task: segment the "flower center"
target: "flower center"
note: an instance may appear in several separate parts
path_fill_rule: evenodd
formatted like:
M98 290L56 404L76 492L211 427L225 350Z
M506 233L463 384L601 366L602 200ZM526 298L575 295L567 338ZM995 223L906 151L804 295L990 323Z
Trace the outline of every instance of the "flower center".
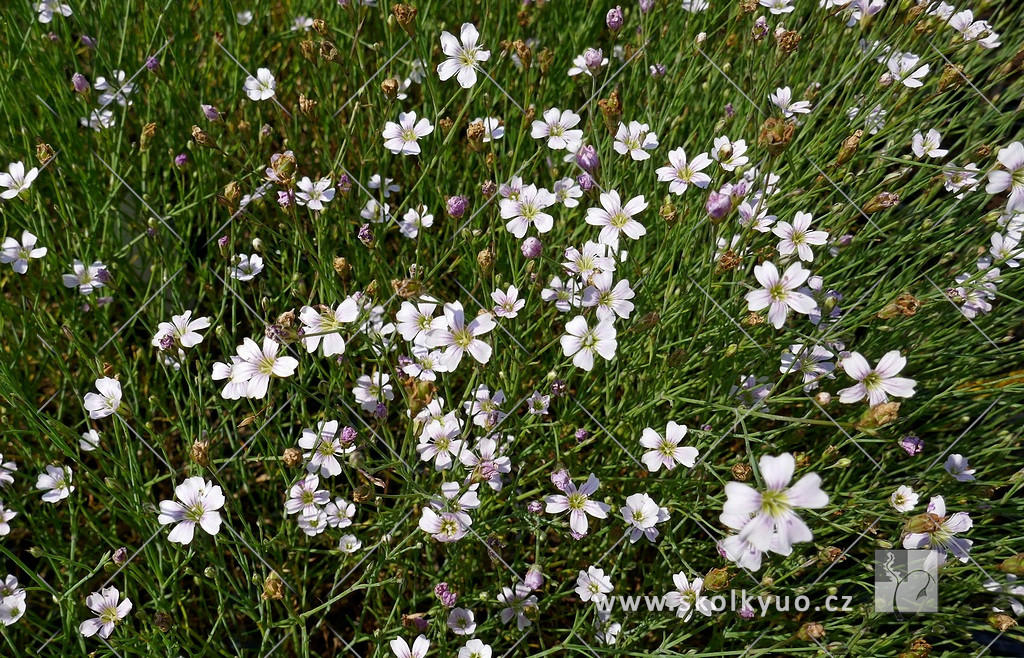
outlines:
M762 495L761 510L773 518L778 518L783 514L791 509L787 494L783 491L767 490Z

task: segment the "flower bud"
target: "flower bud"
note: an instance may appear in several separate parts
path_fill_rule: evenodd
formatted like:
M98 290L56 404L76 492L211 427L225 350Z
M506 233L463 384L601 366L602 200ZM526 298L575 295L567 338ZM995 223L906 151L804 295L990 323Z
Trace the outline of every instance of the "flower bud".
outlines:
M880 192L874 197L864 206L863 210L865 214L871 214L894 207L899 204L899 195L893 192Z
M706 204L706 210L713 220L722 220L732 209L732 199L730 195L724 194L717 192L711 192L708 197Z
M72 75L72 85L75 92L81 94L86 93L90 88L90 84L85 76L77 72Z
M537 258L541 255L543 247L542 243L537 237L530 236L524 240L521 246L521 251L524 256L529 259L533 259Z
M616 7L608 11L606 15L606 25L611 31L615 32L622 28L624 21L624 15L621 6L616 6Z
M601 49L589 48L584 52L584 62L587 68L592 72L597 72L602 67L603 59L603 53Z

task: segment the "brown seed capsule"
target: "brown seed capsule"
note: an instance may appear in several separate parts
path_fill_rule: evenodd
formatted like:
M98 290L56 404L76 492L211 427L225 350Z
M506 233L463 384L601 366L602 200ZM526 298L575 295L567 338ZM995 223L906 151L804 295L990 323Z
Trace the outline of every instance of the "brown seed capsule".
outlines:
M752 470L750 466L745 462L738 462L731 467L731 471L735 479L740 482L746 482L750 477Z
M398 90L400 86L400 81L396 78L390 77L383 80L381 84L381 90L385 96L390 101L394 101L397 97Z
M333 43L327 40L323 40L320 44L320 55L324 60L337 63L340 61L341 57L339 51Z
M203 147L215 149L219 148L214 138L205 131L196 125L193 125L191 132L192 138L196 143Z
M757 10L758 4L757 0L740 0L740 8L742 12L748 13L752 13Z
M402 299L408 299L418 294L421 290L421 286L418 281L409 278L401 279L391 279L391 285L394 290L396 295Z
M537 55L536 59L542 74L547 74L554 60L554 53L547 48L543 48Z
M1019 575L1024 575L1024 553L1019 553L1013 557L1006 559L995 568L1006 573L1021 576Z
M438 123L441 128L442 132L446 134L450 132L454 125L454 121L449 117L443 117Z
M264 581L263 591L260 597L264 600L279 600L283 598L284 588L282 579L275 573L271 573Z
M477 262L482 274L485 276L489 276L493 270L495 259L495 254L490 248L486 248L478 253L477 258Z
M193 462L205 467L209 465L209 441L196 439L192 445L190 451L190 456Z
M286 467L291 468L298 467L303 462L302 451L294 447L288 447L284 452L282 456L282 460Z
M317 101L310 99L303 94L300 94L299 103L300 111L305 115L309 116L318 105Z
M242 193L240 185L236 181L231 181L225 186L223 195L226 200L233 205L240 199Z
M741 263L741 258L733 249L727 249L718 260L717 267L717 271L720 273L733 269Z
M887 305L878 313L878 317L882 319L890 319L898 316L909 317L915 315L921 306L921 302L910 293L904 292L899 295L896 300Z
M867 203L863 209L864 213L871 214L894 207L899 204L899 198L898 194L891 192L880 192Z
M777 36L778 47L779 51L782 55L787 56L797 50L801 37L796 31L790 30L786 30Z
M851 159L858 149L860 140L863 134L863 130L857 130L850 136L845 139L842 144L835 163L837 166L845 163Z
M300 51L303 57L307 60L315 63L317 58L316 47L314 42L311 38L300 42Z
M524 70L528 70L532 60L532 50L528 47L524 41L518 39L512 42L512 47L522 63Z
M322 36L328 36L329 30L324 20L319 18L313 20L312 29Z
M599 100L598 104L604 118L606 127L613 134L617 131L622 115L622 103L617 89L612 92L608 98Z
M969 81L964 74L962 65L946 64L940 76L938 87L941 93L950 89L957 89Z
M727 568L712 568L706 575L704 581L704 586L713 591L722 591L728 587L730 580L730 574Z
M364 292L367 296L371 298L375 297L378 291L379 285L376 280L372 280L366 287Z
M795 129L795 122L787 122L782 119L774 117L770 117L764 122L757 142L772 155L779 155L787 148L792 139Z
M898 419L898 414L901 403L897 402L887 402L872 407L862 415L861 419L854 425L855 429L868 430L882 427Z
M819 562L826 564L831 564L841 559L843 554L843 550L835 546L827 546L819 552L818 557Z
M806 622L797 633L798 638L806 642L813 642L819 640L825 636L825 629L819 622Z
M466 135L471 147L478 149L483 145L483 136L484 138L486 131L482 120L471 123L467 128Z
M163 612L154 613L153 622L157 629L165 633L169 631L173 626L173 622L171 616Z
M44 164L52 159L55 154L53 149L48 143L38 143L36 149L36 156L38 161L42 164Z
M660 207L659 214L666 223L670 225L674 224L677 218L677 214L675 206L670 202L667 201Z
M417 14L417 9L409 4L398 3L392 7L392 13L395 19L405 32L411 37L415 35L415 18Z
M990 626L1001 633L1004 633L1013 627L1017 625L1017 623L1013 618L1006 614L1001 612L994 612L988 615L987 620Z

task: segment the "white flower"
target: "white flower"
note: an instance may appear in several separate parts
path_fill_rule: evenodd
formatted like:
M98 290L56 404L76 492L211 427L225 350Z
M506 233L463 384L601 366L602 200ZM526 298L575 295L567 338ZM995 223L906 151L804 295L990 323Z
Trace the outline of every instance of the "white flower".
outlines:
M670 517L668 509L660 506L647 494L633 494L626 498L626 505L620 508L623 519L630 526L630 543L634 543L644 537L653 543L659 535L656 524L668 521Z
M897 511L901 513L905 513L911 510L918 504L919 496L910 486L902 485L892 493L889 499L890 505Z
M835 368L834 364L829 361L835 356L831 351L819 345L808 346L802 343L795 343L782 353L779 371L784 374L795 373L802 375L805 392L809 392L819 387L818 380L825 377L833 380L835 376L831 374Z
M74 259L72 268L74 273L62 275L63 285L68 288L78 287L81 295L89 295L95 290L104 287L107 274L105 266L102 262L96 261L86 267L80 260Z
M417 238L419 231L423 228L428 228L432 226L434 218L432 214L428 213L424 206L416 206L408 209L399 223L399 227L402 234L411 239Z
M370 375L363 375L359 377L353 390L354 398L363 410L373 412L379 404L394 399L393 387L390 383L390 375L383 373L375 372Z
M439 514L432 508L428 506L423 509L418 526L423 531L429 534L436 540L443 543L450 543L458 541L468 533L468 526L464 524L464 518L468 518L467 514L460 519L460 515L452 512L443 512Z
M355 505L352 503L340 497L336 497L334 501L327 504L324 509L329 526L333 528L344 528L350 526L355 513Z
M589 499L600 487L600 482L594 474L590 474L588 480L577 489L576 485L569 480L562 494L546 496L546 513L558 513L569 511L571 530L579 535L586 535L588 528L588 515L596 518L605 519L611 507L605 503Z
M248 255L244 254L239 254L234 257L232 266L230 270L230 277L244 282L253 280L264 269L263 259L257 254Z
M829 501L828 495L820 488L821 478L816 474L807 474L790 487L795 468L795 460L790 453L777 456L763 455L758 462L762 480L766 488L762 493L746 484L734 481L727 483L725 490L727 497L720 520L730 528L741 527L736 540L748 543L760 551L771 550L784 555L789 554L792 544L813 540L813 534L804 522L795 512L799 509L815 509L824 507ZM729 559L736 560L736 555L729 555Z
M711 181L711 176L701 172L710 165L711 160L706 153L701 153L688 163L684 148L677 148L668 153L669 165L658 168L656 173L660 182L669 182L669 192L678 195L683 194L690 184L694 185L702 189L707 187Z
M649 124L632 121L627 125L620 122L614 141L613 147L616 152L623 155L628 154L635 161L643 161L651 157L647 151L655 149L659 144L657 135L650 131Z
M68 497L76 488L71 484L73 477L73 473L70 467L62 466L48 465L43 473L39 474L36 484L36 490L43 491L42 500L49 503L56 503Z
M37 177L39 172L38 168L33 167L26 172L23 162L19 161L10 163L7 172L0 172L0 187L8 188L0 193L0 198L7 199L11 199L17 196L22 192L28 190Z
M58 0L42 0L36 3L35 9L38 13L38 22L45 24L50 23L55 15L60 15L67 17L72 15L72 8L68 5L63 3Z
M887 67L894 80L900 82L905 86L909 88L917 88L923 86L922 78L927 75L930 69L929 65L925 64L918 67L919 60L919 56L909 53L899 53L890 57L887 62Z
M536 596L532 594L530 588L521 582L516 584L514 589L504 586L501 593L497 595L497 601L506 606L500 612L500 618L503 623L507 624L515 617L517 628L521 631L532 624L526 613L528 609L535 612L538 600Z
M597 354L608 361L614 358L617 347L616 331L612 321L607 319L601 320L592 328L588 327L586 319L581 315L577 315L565 325L566 334L559 339L565 356L572 356L574 365L586 371L592 370L594 363L594 355Z
M92 419L100 419L114 414L120 405L122 397L122 390L120 382L110 377L103 377L95 380L95 386L99 393L90 392L85 395L84 404Z
M499 204L501 217L508 220L505 228L517 238L523 238L531 225L541 234L549 232L553 226L553 216L542 211L556 202L556 196L549 191L531 184L522 188L516 199L502 199Z
M287 378L294 374L299 362L294 358L287 356L277 356L281 345L274 340L264 337L262 348L253 339L245 338L243 344L236 348L237 358L232 357L232 364L214 363L213 376L214 381L228 379L229 381L222 392L222 397L226 399L237 399L241 397L263 399L267 394L271 377Z
M714 139L714 147L711 152L711 156L724 170L731 171L748 163L749 159L745 154L747 148L745 140L738 140L732 143L727 136L721 136Z
M276 81L274 77L267 68L259 68L255 77L251 76L247 76L244 85L245 92L252 101L262 101L275 97Z
M767 261L763 264L755 266L754 275L763 288L748 292L745 297L749 310L755 312L768 308L768 318L776 329L783 327L790 309L798 313L809 314L818 306L810 296L796 290L809 278L810 271L803 268L800 262L792 263L781 277L774 263Z
M220 529L221 519L219 511L225 504L225 499L221 488L210 481L206 481L201 477L190 477L175 487L175 500L160 501L158 521L162 525L176 524L168 535L169 542L189 545L193 539L196 525L198 525L209 535L217 535Z
M24 615L26 608L26 592L22 590L16 594L4 596L0 596L0 622L5 626L9 626L15 623Z
M997 154L997 160L1006 170L999 169L988 172L987 194L998 194L1007 190L1011 190L1008 203L1008 210L1024 209L1024 145L1020 142L1014 142L1007 146L1000 148Z
M975 480L974 473L977 470L969 467L968 459L960 454L950 454L944 464L945 470L959 482L967 482Z
M316 308L304 306L300 309L299 318L303 325L302 336L302 341L308 353L314 353L322 342L323 348L322 353L325 358L345 353L345 341L341 331L344 325L355 321L359 315L359 307L357 302L353 297L348 297L333 310L327 306L320 306Z
M321 506L328 504L330 497L327 491L319 488L319 476L314 473L306 473L308 474L291 486L284 508L287 514L299 514L303 516L318 516Z
M460 460L471 472L466 481L486 481L492 490L501 491L503 484L501 475L511 473L511 462L508 456L500 455L497 442L491 438L482 438L477 441L475 450L464 449L459 453Z
M579 143L583 136L583 130L573 128L580 123L581 119L579 115L570 110L560 110L556 108L550 108L543 113L543 120L534 120L531 129L531 136L536 139L546 139L548 147L555 150L568 149L571 144Z
M438 75L442 81L446 81L455 75L461 87L467 89L471 87L476 83L477 77L476 70L479 62L487 61L490 56L490 51L484 50L478 45L479 33L472 23L463 23L459 40L447 31L443 31L440 38L442 50L448 58L436 67Z
M198 332L210 326L210 319L206 317L192 319L192 311L188 310L180 315L174 315L171 322L161 322L151 342L153 346L163 349L168 349L163 345L168 341L183 348L191 348L203 341L203 336Z
M380 189L382 198L388 199L392 193L400 192L401 188L398 184L394 184L392 178L384 178L382 182L381 174L373 174L370 179L368 185L369 189L374 190Z
M933 129L929 129L926 136L919 131L915 132L912 138L912 151L917 158L927 157L934 158L940 158L947 155L948 150L940 148L941 136L937 130Z
M80 118L80 123L83 127L87 127L97 132L114 127L116 124L116 119L112 110L106 109L93 109L89 116Z
M432 317L437 305L433 303L422 303L414 304L404 300L396 316L397 323L397 330L404 340L419 344L425 342L425 338L428 332L434 329L442 329L446 326L444 317Z
M37 237L25 229L22 234L20 242L12 237L8 237L4 240L0 254L0 263L11 264L14 271L19 274L23 274L27 272L29 260L42 258L49 250L45 247L36 247Z
M711 616L713 609L710 600L702 594L703 578L695 578L691 584L684 572L675 573L672 580L677 589L665 595L665 604L676 610L676 616L686 621L692 617L694 610L705 616Z
M253 18L253 12L249 10L244 10L236 12L236 22L242 26L246 26L250 24Z
M779 15L794 12L795 7L791 4L793 0L760 0L759 4L764 7L768 8L770 13L773 15Z
M634 308L634 303L627 301L635 297L627 279L620 280L612 286L612 272L601 272L591 276L591 285L584 290L582 302L583 307L597 307L597 317L599 321L607 320L614 321L617 317L628 318Z
M956 537L957 534L965 532L973 526L973 521L966 512L959 512L948 516L943 496L933 496L930 501L924 516L927 520L927 529L923 532L908 532L903 539L903 547L907 549L930 549L935 551L935 562L939 566L945 563L949 552L963 563L968 562L973 541Z
M13 461L3 461L3 455L0 453L0 488L4 487L8 484L13 484L13 473L17 471L18 469L17 463Z
M80 449L87 452L95 450L100 446L100 435L96 430L91 429L82 434L79 443Z
M295 201L297 205L306 206L312 210L319 211L323 211L325 203L329 203L335 197L335 191L330 177L325 177L315 182L308 177L303 177L297 184L299 191L295 195Z
M577 307L581 305L582 299L580 292L580 286L574 278L568 277L563 285L562 280L557 275L551 279L550 286L541 290L541 299L544 301L554 301L556 309L564 313L569 311L571 307Z
M333 477L341 474L343 469L337 457L346 455L355 451L355 446L350 444L343 444L339 435L339 421L335 420L319 422L316 430L308 428L303 429L298 443L299 447L307 451L303 456L308 462L306 466L308 472L314 473L319 470L322 477Z
M458 438L460 431L460 427L457 423L444 419L442 420L433 420L428 423L420 437L420 441L416 448L422 461L434 461L435 469L439 471L451 468L462 452L464 442Z
M417 121L417 116L415 112L404 113L400 112L398 118L398 123L392 122L387 122L381 136L385 138L384 147L394 154L409 155L418 155L421 151L417 140L432 133L434 128L425 117Z
M623 234L632 239L637 239L646 234L646 230L642 224L633 217L646 209L648 205L643 195L635 197L623 204L617 191L612 190L600 195L601 208L588 208L585 220L588 224L601 227L599 241L614 248L618 246L619 237Z
M894 350L886 353L880 360L876 368L872 369L866 359L859 352L854 352L842 359L839 363L844 372L857 381L856 385L839 391L840 401L847 404L858 402L866 397L871 407L888 401L890 395L898 397L912 397L914 393L915 380L896 376L906 366L906 358L900 355L899 351Z
M811 103L808 101L801 101L793 102L791 89L787 86L785 87L777 88L775 92L770 95L770 101L781 110L785 118L790 118L797 114L808 114L811 110Z
M555 182L554 187L554 194L557 202L561 202L565 208L573 208L579 205L578 199L583 196L583 191L572 177L565 177Z
M464 647L460 648L458 653L457 658L492 658L492 648L478 639L470 639Z
M383 223L391 218L390 209L390 204L386 203L382 205L375 199L369 199L360 213L361 217L375 223Z
M526 301L518 298L518 289L514 286L509 286L507 291L496 290L491 292L491 297L495 304L493 308L493 314L498 317L511 319L517 317L519 311L525 307Z
M696 448L688 446L679 446L688 433L687 426L678 424L673 421L668 421L664 437L650 427L644 429L640 441L641 445L649 450L640 458L650 472L657 472L662 466L667 470L673 470L678 463L690 468L694 466L699 453Z
M580 571L577 580L577 586L575 591L583 602L592 601L596 603L604 601L613 588L610 578L606 576L604 570L590 565L586 571Z
M446 328L431 329L426 336L427 347L444 347L443 356L446 367L451 371L455 370L467 352L479 363L487 363L492 353L492 347L478 338L491 331L496 325L490 313L483 313L467 323L462 305L458 301L444 306Z
M810 245L824 245L829 235L827 231L809 230L813 218L811 214L797 211L792 224L780 220L771 231L780 238L778 249L780 255L787 256L797 252L800 260L809 262L813 261L813 252Z
M339 548L343 553L350 554L356 552L362 545L361 541L352 534L345 534L340 539L339 544Z
M414 641L411 649L404 638L398 638L390 642L390 647L393 653L396 658L425 658L431 644L424 635L419 635Z
M122 70L114 70L110 81L101 76L96 78L94 85L95 89L104 92L99 95L97 101L101 109L115 101L124 108L133 104L129 97L134 92L135 87L134 83L126 82L126 73Z
M456 607L452 609L448 616L447 623L448 628L456 635L472 635L476 629L476 625L473 612L471 610Z
M504 136L505 128L500 119L495 117L481 118L479 117L473 120L473 123L481 123L484 128L484 133L482 139L482 143L487 143L501 139Z
M8 535L11 529L8 522L18 515L16 511L6 508L3 502L0 500L0 537Z
M126 597L123 601L119 601L121 593L114 587L107 587L89 595L86 600L86 606L98 616L82 622L78 629L84 637L90 637L98 634L100 638L107 639L112 633L117 623L128 615L133 606L131 600Z

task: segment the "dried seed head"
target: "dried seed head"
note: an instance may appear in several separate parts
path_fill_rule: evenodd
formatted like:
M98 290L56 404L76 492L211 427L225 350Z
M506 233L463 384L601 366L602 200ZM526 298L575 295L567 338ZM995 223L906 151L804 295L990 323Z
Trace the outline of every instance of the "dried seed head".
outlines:
M42 164L44 164L53 158L55 154L53 149L48 143L38 143L36 149L36 156L38 161Z
M190 456L193 462L205 467L209 465L209 441L196 439L192 445L190 451Z
M531 49L526 44L523 40L518 39L512 42L512 47L522 63L524 70L528 70L530 66L533 57Z
M402 28L410 37L415 35L415 18L417 14L417 9L411 5L400 3L393 6L392 13L395 19Z
M782 119L774 117L770 117L764 122L758 139L758 143L765 148L772 155L779 155L787 148L792 139L795 129L795 123L786 121Z
M329 30L324 20L318 18L313 20L312 28L320 35L325 37L329 35Z
M284 452L282 456L282 460L286 467L291 468L298 467L303 462L302 451L294 447L288 447Z
M313 40L310 38L300 42L300 50L303 57L307 60L315 63L317 58L316 50L316 46Z
M730 580L730 574L727 568L712 568L706 575L704 581L704 586L708 589L714 591L722 591L728 587Z
M825 629L819 622L806 622L800 629L797 634L798 638L806 642L816 642L825 636Z
M283 598L284 589L283 582L276 573L271 573L264 581L263 591L260 597L264 600L279 600Z
M191 131L192 139L198 144L203 147L215 149L218 149L215 139L204 130L195 124Z
M863 130L857 130L850 136L845 139L842 143L839 154L836 160L836 165L842 165L851 159L858 149L860 140L863 134Z
M400 81L396 78L390 77L383 80L381 84L381 91L390 102L396 100L398 91L400 86Z
M969 81L964 74L962 65L946 64L940 76L938 88L941 93L950 89L957 89Z
M874 197L864 206L863 211L867 214L871 214L894 207L899 204L899 195L893 192L880 192Z
M341 59L339 51L333 43L327 40L323 40L320 44L320 55L324 60L338 63Z
M336 257L333 261L333 267L336 273L344 280L348 278L351 272L351 266L345 257Z
M782 33L777 35L778 48L781 55L784 57L796 51L802 37L796 31L790 30L784 30Z
M310 116L312 112L318 105L317 101L310 99L303 94L300 94L299 103L300 110L305 116Z
M481 272L484 276L488 276L492 273L495 261L495 254L490 248L486 248L478 253L476 259Z

